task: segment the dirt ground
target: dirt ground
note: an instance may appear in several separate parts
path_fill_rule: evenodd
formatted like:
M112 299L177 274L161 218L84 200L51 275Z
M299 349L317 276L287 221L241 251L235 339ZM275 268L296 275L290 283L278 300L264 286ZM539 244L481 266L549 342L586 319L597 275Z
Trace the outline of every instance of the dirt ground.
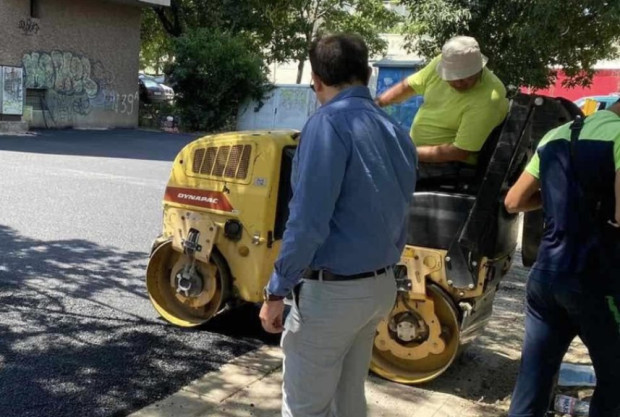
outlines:
M417 389L424 390L430 397L435 392L446 393L497 410L497 416L506 416L512 391L517 375L524 332L525 286L529 270L523 266L518 247L511 270L502 281L494 303L493 314L482 335L466 347L448 370L436 379L428 383L416 386L416 395L425 395ZM566 362L590 364L589 355L580 340L576 338L565 358ZM250 335L248 331L247 316L240 313L238 317L240 333L245 337L253 335L264 335L258 323ZM211 330L230 332L230 314L212 321ZM265 340L268 344L279 345L279 336Z
M427 390L449 393L474 402L495 406L501 416L507 415L512 390L517 376L524 331L525 286L529 268L523 267L520 254L517 253L512 268L502 282L494 303L493 315L483 334L465 348L460 356L444 374L435 380L420 387ZM578 337L573 343L564 361L575 363L590 363L589 355Z

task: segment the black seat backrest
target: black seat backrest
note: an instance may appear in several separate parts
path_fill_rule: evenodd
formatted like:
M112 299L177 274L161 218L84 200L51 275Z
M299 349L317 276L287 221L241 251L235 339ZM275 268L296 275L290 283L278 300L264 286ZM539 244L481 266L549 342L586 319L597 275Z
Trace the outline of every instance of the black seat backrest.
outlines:
M442 177L432 178L426 178L418 181L416 191L436 191L443 192L451 190L464 194L475 195L485 175L492 156L500 138L505 120L492 130L478 154L478 161L476 165L461 163L458 174L450 173Z
M296 147L285 147L282 154L280 177L279 181L278 196L276 211L276 216L274 228L274 240L282 239L285 228L289 215L289 203L292 196L291 174L294 155L295 155Z
M508 115L499 125L494 128L485 142L483 146L478 154L478 160L476 170L475 183L480 183L484 177L493 154L497 145L507 118L508 118Z

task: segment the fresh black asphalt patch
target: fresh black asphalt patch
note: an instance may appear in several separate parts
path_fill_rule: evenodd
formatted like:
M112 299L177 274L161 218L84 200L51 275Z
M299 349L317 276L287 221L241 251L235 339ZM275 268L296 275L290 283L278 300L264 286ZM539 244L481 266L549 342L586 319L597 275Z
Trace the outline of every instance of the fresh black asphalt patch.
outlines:
M150 244L161 229L161 198L175 155L193 136L122 130L103 132L73 131L45 131L34 137L0 138L0 166L4 167L0 180L0 358L0 417L100 417L123 416L174 393L189 382L266 342L275 343L277 338L266 336L260 329L256 306L248 306L224 313L205 326L195 329L177 328L160 319L148 300L144 278Z

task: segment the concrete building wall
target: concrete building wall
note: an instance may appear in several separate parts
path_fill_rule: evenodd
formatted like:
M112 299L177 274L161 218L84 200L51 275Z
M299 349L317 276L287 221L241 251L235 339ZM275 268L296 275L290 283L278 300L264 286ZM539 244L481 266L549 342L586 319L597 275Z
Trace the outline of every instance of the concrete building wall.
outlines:
M136 127L138 122L138 82L141 8L135 5L99 0L35 0L35 15L31 16L31 0L0 0L0 66L22 66L25 72L26 104L44 109L34 111L31 126L56 128L63 127Z

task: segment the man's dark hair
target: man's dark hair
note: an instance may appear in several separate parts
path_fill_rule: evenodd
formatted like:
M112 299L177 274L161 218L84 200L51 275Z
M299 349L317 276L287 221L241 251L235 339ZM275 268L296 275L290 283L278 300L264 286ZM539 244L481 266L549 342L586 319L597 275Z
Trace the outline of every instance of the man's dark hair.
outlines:
M352 34L337 34L319 38L312 42L309 52L309 58L313 72L328 86L336 86L356 82L360 82L366 85L369 80L368 57L368 49L364 41L360 36Z

